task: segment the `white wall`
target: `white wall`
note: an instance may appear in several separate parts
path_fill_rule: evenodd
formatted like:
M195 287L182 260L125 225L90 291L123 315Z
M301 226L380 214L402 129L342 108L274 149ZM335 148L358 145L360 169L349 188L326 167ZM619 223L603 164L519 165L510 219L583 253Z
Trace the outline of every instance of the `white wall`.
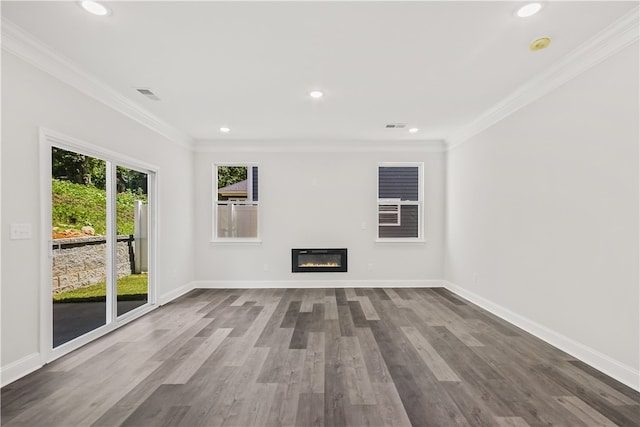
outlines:
M515 319L536 328L552 340L614 376L638 387L640 321L639 317L638 182L639 130L638 43L629 47L449 152L447 167L447 235L445 277L463 291L516 314Z
M2 300L1 304L2 366L6 366L38 352L39 292L40 287L39 276L41 233L50 233L50 230L40 230L39 144L38 135L39 125L159 167L158 295L168 294L193 279L193 207L192 153L98 102L88 97L11 55L3 51L2 66ZM31 223L34 237L30 240L9 240L10 223Z
M227 153L202 152L197 154L195 162L196 214L196 280L225 282L254 280L276 282L289 281L299 284L303 281L367 281L370 285L377 281L414 281L414 285L433 279L442 280L444 156L441 152L244 152ZM396 244L376 244L377 162L425 162L425 244L418 245ZM213 162L257 162L259 166L259 189L262 244L248 246L210 243L212 224L212 166ZM348 247L348 273L291 273L291 248Z

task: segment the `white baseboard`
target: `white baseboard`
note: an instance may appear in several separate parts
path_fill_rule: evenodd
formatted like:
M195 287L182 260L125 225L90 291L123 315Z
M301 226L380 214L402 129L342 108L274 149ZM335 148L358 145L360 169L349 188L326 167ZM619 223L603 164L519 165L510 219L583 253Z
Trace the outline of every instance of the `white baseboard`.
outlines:
M422 287L443 287L443 280L339 280L293 280L271 281L217 281L199 281L191 282L194 288L215 289L239 289L262 288L356 288L360 287L381 288Z
M624 384L640 392L640 372L594 349L557 332L482 297L458 285L447 281L443 281L444 287L451 291L501 318L513 324L597 369Z
M0 386L3 387L29 374L42 367L43 365L40 354L36 352L28 355L20 359L0 368Z
M159 296L158 301L158 305L160 306L164 305L173 300L181 296L194 289L194 282L189 282L184 285L171 291L166 293Z

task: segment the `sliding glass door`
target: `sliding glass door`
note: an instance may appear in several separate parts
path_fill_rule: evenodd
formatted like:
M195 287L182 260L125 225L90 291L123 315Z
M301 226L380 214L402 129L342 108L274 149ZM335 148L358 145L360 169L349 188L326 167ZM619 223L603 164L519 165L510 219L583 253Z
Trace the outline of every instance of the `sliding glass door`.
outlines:
M117 165L116 172L117 193L116 199L117 259L116 267L117 277L117 315L120 316L148 302L148 222L148 174L143 172Z
M155 177L153 171L122 164L116 160L80 152L70 148L51 144L49 148L51 156L51 239L50 243L52 312L52 348L56 348L104 327L117 323L119 318L149 303L149 282L151 262L152 198L150 191Z
M53 348L66 343L106 324L107 270L107 200L106 173L107 163L101 159L56 147L52 147L52 178L51 182L52 244Z

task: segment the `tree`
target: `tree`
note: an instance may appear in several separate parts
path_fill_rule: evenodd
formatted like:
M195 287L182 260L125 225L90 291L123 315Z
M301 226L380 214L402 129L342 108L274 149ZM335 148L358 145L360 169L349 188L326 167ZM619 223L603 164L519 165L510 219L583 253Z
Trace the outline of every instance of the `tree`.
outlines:
M105 183L106 165L104 161L92 157L55 147L52 147L52 174L53 178L69 181L78 184L104 189Z
M247 167L243 166L218 166L218 189L228 186L247 179Z
M121 193L129 190L133 193L138 194L147 194L147 174L123 167L118 166L116 171L117 181L117 191Z
M74 152L55 147L52 147L52 178L101 189L106 189L106 162L102 160ZM118 166L116 170L116 180L117 192L120 193L130 190L130 192L137 194L147 194L147 174L123 167Z

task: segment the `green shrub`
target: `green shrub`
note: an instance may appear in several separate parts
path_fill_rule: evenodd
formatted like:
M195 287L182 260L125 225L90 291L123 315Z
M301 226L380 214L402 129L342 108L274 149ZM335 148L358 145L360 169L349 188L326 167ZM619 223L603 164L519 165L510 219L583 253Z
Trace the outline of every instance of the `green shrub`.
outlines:
M79 230L84 226L92 226L97 235L106 235L106 191L101 189L58 179L52 179L52 226L62 229L74 229ZM134 234L134 200L142 200L145 204L148 197L140 192L135 193L129 189L116 195L117 230L118 234Z

